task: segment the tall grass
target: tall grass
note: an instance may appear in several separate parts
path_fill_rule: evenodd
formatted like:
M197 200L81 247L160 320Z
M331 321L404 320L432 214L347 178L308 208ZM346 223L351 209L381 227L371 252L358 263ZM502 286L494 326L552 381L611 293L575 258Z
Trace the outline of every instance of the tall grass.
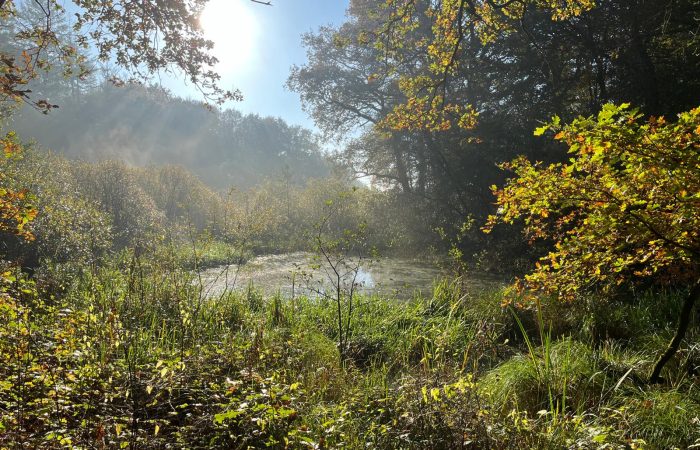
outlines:
M631 322L637 328L637 339L595 341L565 324L573 315L548 313L544 304L540 310L511 312L501 307L499 291L466 292L449 280L437 282L431 295L403 301L375 296L358 296L349 345L349 365L339 365L334 306L323 299L301 296L291 300L278 293L267 298L252 286L206 299L194 273L158 259L124 252L105 264L85 272L59 287L49 282L49 272L39 284L18 281L5 291L0 308L0 351L6 364L0 369L0 445L33 447L232 448L306 448L584 448L640 446L647 448L687 447L700 439L697 379L685 369L695 356L692 345L684 349L678 363L669 369L670 386L649 388L641 378L656 346L641 330L664 333L664 321L645 311Z

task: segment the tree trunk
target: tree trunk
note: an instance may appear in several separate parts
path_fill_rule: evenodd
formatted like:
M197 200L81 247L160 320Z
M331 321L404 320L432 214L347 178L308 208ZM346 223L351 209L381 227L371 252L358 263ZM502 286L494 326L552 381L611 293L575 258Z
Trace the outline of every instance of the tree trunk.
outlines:
M639 23L639 17L635 15L632 40L630 47L638 58L638 62L631 64L632 74L636 71L635 76L638 77L636 84L639 88L639 92L644 103L644 111L649 114L660 115L667 112L661 109L661 100L659 92L659 83L657 77L657 73L656 66L649 53L649 45L644 35L644 33L649 31L643 29L643 25Z
M405 162L403 158L402 149L402 143L400 138L393 133L390 142L390 146L394 156L398 181L404 193L411 193L412 190Z
M674 336L666 350L657 361L650 377L650 383L657 383L662 380L660 376L661 371L665 365L676 353L685 335L691 320L691 315L694 305L700 298L700 279L693 287L683 304L679 319L678 327Z

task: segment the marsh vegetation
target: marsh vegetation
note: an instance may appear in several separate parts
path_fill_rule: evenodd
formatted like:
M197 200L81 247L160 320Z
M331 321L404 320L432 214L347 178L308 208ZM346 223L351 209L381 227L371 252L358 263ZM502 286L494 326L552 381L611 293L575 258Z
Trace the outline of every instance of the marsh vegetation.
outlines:
M223 90L197 17L207 1L78 2L0 0L0 437L0 448L104 448L660 449L700 447L700 332L697 309L700 295L700 49L697 33L700 5L696 0L458 1L351 0L342 24L322 27L301 37L308 59L292 68L287 82L314 121L315 131L277 119L239 112L226 104L240 93ZM207 106L149 83L160 70L180 70L204 95Z

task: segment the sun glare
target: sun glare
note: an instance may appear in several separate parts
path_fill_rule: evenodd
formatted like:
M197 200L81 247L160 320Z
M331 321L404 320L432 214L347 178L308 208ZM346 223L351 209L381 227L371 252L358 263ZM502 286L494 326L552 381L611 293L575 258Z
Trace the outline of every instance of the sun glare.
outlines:
M200 23L206 37L214 42L214 55L219 59L219 63L216 67L220 73L237 72L243 71L251 61L255 50L259 30L256 18L243 0L211 0L207 5L200 18Z

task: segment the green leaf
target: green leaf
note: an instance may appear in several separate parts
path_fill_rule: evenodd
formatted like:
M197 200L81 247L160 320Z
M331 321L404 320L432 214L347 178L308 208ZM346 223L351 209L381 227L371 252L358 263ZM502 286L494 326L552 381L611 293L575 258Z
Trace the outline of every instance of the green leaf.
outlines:
M238 417L241 413L242 412L234 410L230 410L223 413L215 414L214 418L214 422L217 424L222 424L224 421Z
M593 437L592 440L597 443L605 443L607 439L607 434L602 433Z
M537 128L536 128L533 134L535 135L533 136L541 136L549 129L549 125L548 124Z

